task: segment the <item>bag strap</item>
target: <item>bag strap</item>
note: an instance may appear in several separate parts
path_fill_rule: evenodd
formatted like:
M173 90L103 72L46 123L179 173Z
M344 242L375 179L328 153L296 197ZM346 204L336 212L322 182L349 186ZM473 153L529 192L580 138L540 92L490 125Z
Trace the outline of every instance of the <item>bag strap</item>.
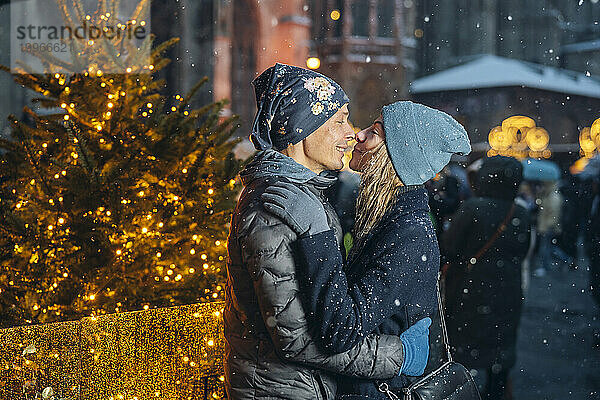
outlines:
M446 352L448 361L451 362L453 361L450 348L449 341L445 319L444 310L440 292L440 279L441 273L439 271L436 285L436 289L438 302L438 309L440 317L440 321L442 333L442 341L444 345Z
M478 252L467 262L467 266L470 271L472 267L483 254L485 254L494 243L505 230L509 221L513 215L515 211L516 207L516 203L513 202L511 207L509 211L506 215L504 219L495 232L492 236ZM471 261L474 260L474 262Z

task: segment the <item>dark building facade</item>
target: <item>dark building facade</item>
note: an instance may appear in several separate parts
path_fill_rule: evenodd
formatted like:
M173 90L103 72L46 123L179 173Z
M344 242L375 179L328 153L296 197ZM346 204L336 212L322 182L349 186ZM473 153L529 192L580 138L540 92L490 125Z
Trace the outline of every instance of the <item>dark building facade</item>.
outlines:
M576 1L522 0L419 0L415 34L418 39L418 76L427 75L470 60L475 56L489 54L529 61L540 64L600 75L600 2L596 0Z
M322 62L319 71L337 80L344 88L351 99L351 120L357 125L362 126L371 122L378 114L382 106L408 96L408 83L415 73L416 64L414 59L416 42L412 34L417 8L412 0L403 1L395 0L320 0L312 2L312 31L311 54L317 55Z

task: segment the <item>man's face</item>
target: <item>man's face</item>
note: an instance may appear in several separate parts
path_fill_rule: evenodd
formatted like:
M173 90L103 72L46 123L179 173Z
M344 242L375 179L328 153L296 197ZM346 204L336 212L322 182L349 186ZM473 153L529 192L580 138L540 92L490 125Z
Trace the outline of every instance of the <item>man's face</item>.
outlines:
M359 172L363 170L367 163L371 158L375 149L385 140L385 134L383 126L383 118L381 116L375 120L372 125L356 134L356 140L357 142L352 153L352 158L350 161L349 165L352 170Z
M342 107L323 125L304 140L304 152L308 163L313 171L331 170L340 170L343 166L343 159L344 153L348 148L348 141L354 139L354 132L348 121L349 112L347 104Z

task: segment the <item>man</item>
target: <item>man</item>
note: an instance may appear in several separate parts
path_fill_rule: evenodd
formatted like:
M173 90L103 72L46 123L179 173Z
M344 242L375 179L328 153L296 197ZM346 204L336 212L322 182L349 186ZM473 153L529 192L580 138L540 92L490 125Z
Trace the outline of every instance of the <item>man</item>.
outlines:
M341 226L335 213L321 192L336 182L328 171L341 169L343 154L354 134L348 123L348 98L338 84L316 72L277 63L254 80L258 109L250 138L259 152L240 174L245 187L233 214L228 241L226 304L224 314L226 349L224 362L227 394L230 400L249 399L334 399L336 390L335 375L340 374L372 379L393 377L412 360L412 344L427 338L428 330L409 330L402 337L385 335L369 335L355 347L342 354L326 356L313 341L316 330L310 327L310 315L306 315L301 302L298 283L295 276L295 262L292 248L297 236L289 226L263 208L261 195L268 185L283 179L320 198L326 210L327 221L319 221L335 231L339 243L341 239Z

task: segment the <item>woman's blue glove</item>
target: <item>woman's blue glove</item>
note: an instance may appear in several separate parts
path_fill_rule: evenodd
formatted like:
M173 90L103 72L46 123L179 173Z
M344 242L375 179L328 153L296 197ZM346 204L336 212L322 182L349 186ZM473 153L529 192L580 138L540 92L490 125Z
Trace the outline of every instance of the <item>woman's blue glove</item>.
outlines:
M426 367L429 355L429 328L432 322L431 318L427 317L420 320L400 335L403 344L404 356L404 360L399 375L402 374L409 376L422 376Z

